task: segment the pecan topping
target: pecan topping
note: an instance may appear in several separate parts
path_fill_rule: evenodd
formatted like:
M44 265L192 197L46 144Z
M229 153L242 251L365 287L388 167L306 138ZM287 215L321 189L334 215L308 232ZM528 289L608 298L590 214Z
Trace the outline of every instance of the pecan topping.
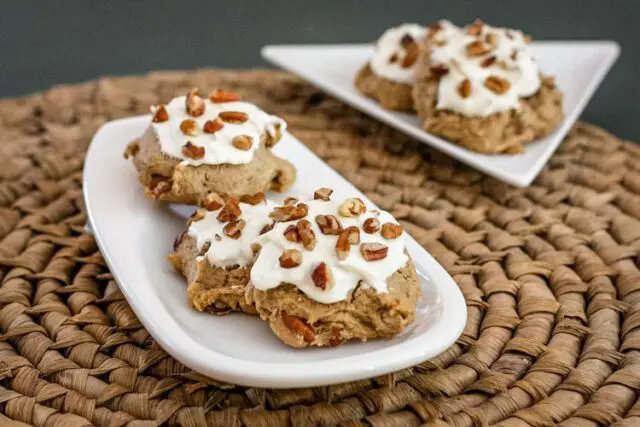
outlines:
M232 145L236 148L243 151L247 151L252 148L253 142L252 137L251 137L247 135L236 135L232 140Z
M533 38L529 35L524 34L523 37L524 42L527 44L531 43L532 39Z
M315 220L323 235L338 235L342 230L342 226L338 219L333 215L317 215Z
M484 43L480 41L475 41L470 43L465 47L467 55L472 56L479 56L483 55L487 53L491 50L489 46L488 46Z
M495 76L490 76L485 79L484 84L486 88L499 95L506 93L510 88L510 83L506 80L502 78Z
M298 317L288 315L284 313L282 315L283 323L290 329L295 331L300 334L305 342L309 344L313 343L315 341L316 335L314 331L305 321Z
M241 233L246 224L244 220L240 219L241 220L233 220L226 224L223 229L224 234L229 237L233 239L238 239L241 235Z
M192 119L186 119L181 122L180 127L181 131L186 135L191 136L195 136L197 133L197 123Z
M298 266L302 263L302 254L299 250L295 249L288 249L284 250L279 258L279 263L281 267L287 269L294 268Z
M471 83L469 79L465 79L458 85L457 90L459 94L462 98L466 98L470 96L471 94L472 86L471 88Z
M365 212L366 208L364 203L361 199L357 198L348 198L338 207L339 214L345 217L351 217L358 216Z
M360 250L363 257L368 261L375 261L383 259L387 257L388 251L388 247L382 244L378 243L364 243L360 245Z
M289 205L274 208L272 212L268 215L273 219L278 222L285 222L300 219L305 217L308 213L308 206L303 203L299 203L297 206Z
M434 79L439 79L449 73L449 69L446 65L442 64L437 64L432 66L429 69L431 77L436 78Z
M333 274L329 266L324 262L320 262L314 269L311 274L312 280L315 286L323 290L329 290L334 286L335 282Z
M363 229L366 233L371 234L372 234L378 231L380 227L380 223L378 219L374 218L369 218L364 221L363 225Z
M286 197L283 203L286 206L295 206L295 205L298 201L298 199L294 197Z
M314 192L313 198L314 196L314 200L319 200L328 201L330 200L330 196L333 192L333 189L323 187L318 189Z
M496 34L494 33L489 33L485 35L485 41L491 48L495 48L497 44L498 38Z
M350 248L349 235L343 230L339 235L336 244L336 253L337 257L341 260L345 260L349 256L350 252Z
M283 234L286 239L287 240L291 242L297 243L301 243L301 238L296 225L290 224L284 232Z
M482 31L483 27L484 24L482 20L478 19L476 19L473 24L469 25L467 28L467 32L469 35L476 36L480 35Z
M219 118L225 122L235 124L240 124L245 122L248 120L248 116L246 113L238 111L227 111L219 113Z
M350 244L355 245L360 243L360 231L358 227L354 226L350 226L343 230L347 235L348 240Z
M220 89L216 89L209 94L209 98L212 103L218 103L233 102L238 101L241 99L240 95L234 92L226 91Z
M155 123L160 123L165 122L169 120L169 116L167 111L164 105L159 105L156 110L153 117L152 121Z
M275 226L275 222L274 222L264 225L260 232L260 235L264 234L272 230L273 230L274 226Z
M240 197L240 202L245 203L252 205L257 205L265 201L266 198L264 193L262 192L258 192L258 193L251 195L244 195Z
M201 203L203 207L209 211L214 211L220 209L225 203L224 198L217 193L213 192L207 195L205 199Z
M204 113L205 109L205 105L204 100L200 97L198 88L192 88L188 93L186 98L185 105L187 113L193 117L199 117Z
M392 64L397 62L398 61L398 57L397 53L393 53L389 59L389 62Z
M213 119L215 120L210 120L206 121L203 127L203 131L208 134L212 134L220 130L224 127L224 123L218 118Z
M496 62L496 58L497 59L495 55L492 55L482 60L481 64L481 67L486 68L492 65Z
M312 229L309 221L305 219L301 219L297 224L297 230L302 242L305 249L310 251L314 249L316 244L316 239L315 234Z
M217 216L218 221L222 222L226 222L234 220L238 218L241 214L241 210L239 206L239 202L237 198L229 197L226 202L224 206L220 211Z
M382 237L389 240L398 238L402 234L403 230L401 226L397 224L391 223L386 223L382 225L381 232Z
M403 35L400 41L401 46L406 48L407 47L415 43L415 39L409 34L408 33Z
M184 146L183 144L181 151L184 156L191 159L198 160L203 158L205 154L205 150L204 147L200 147L195 145L188 141Z
M189 218L187 222L189 226L190 225L195 222L197 222L201 220L205 217L205 215L203 211L199 209L193 212L193 213Z
M420 51L418 44L412 39L412 42L404 46L406 52L400 67L407 68L413 66L418 58Z

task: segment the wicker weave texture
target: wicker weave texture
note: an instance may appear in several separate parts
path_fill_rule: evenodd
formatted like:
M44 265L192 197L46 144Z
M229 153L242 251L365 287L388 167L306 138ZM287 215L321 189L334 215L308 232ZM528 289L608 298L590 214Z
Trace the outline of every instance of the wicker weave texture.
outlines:
M159 424L189 426L393 426L442 425L563 426L640 425L640 270L640 148L586 123L577 125L533 185L526 189L513 188L477 173L326 96L288 74L270 71L201 70L193 72L160 72L138 77L108 78L80 85L54 87L41 94L0 101L0 426L151 426ZM148 112L148 105L167 100L191 87L232 89L289 121L291 132L383 208L391 211L414 237L452 274L468 301L468 323L458 342L435 359L394 374L346 384L299 390L267 390L226 385L191 371L161 350L135 317L106 267L91 235L86 234L81 185L84 154L92 135L104 121Z

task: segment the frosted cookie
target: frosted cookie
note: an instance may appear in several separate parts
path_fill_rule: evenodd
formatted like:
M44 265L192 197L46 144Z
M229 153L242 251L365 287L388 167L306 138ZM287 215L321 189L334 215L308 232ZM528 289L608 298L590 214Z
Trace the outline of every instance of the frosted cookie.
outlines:
M237 94L214 90L207 99L201 98L197 89L192 89L187 95L175 98L166 105L159 105L152 109L153 115L150 125L141 138L128 145L125 157L133 157L139 180L145 188L145 194L152 199L189 204L196 204L210 192L239 196L272 190L280 192L289 188L295 179L296 171L292 164L272 154L270 150L280 139L287 124L280 118L266 113L254 104L240 101Z
M252 289L247 292L248 303L253 303L261 318L268 322L275 335L286 344L295 347L318 346L336 346L348 340L367 340L377 338L391 338L399 333L414 320L416 305L420 291L414 267L405 249L406 234L391 215L386 211L367 210L365 204L358 198L335 201L329 200L330 190L322 189L315 194L315 199L302 202L292 201L274 209L270 215L276 222L272 229L256 238L254 247L259 251L250 273Z
M187 229L178 236L174 243L174 251L168 258L175 269L187 278L187 292L190 303L195 309L216 314L225 314L232 311L242 311L255 314L255 309L246 301L245 294L254 257L254 253L251 245L261 232L266 232L273 221L269 216L273 203L266 200L263 193L243 197L239 200L232 197L224 198L212 192L203 202L204 207L199 209L189 221Z
M429 34L423 41L420 56L417 62L416 79L413 91L414 105L426 131L446 138L474 151L485 153L518 153L524 150L523 144L552 132L563 119L562 95L551 78L542 75L529 46L529 37L517 30L492 27L479 21L462 28L443 20L430 27Z
M419 55L419 46L426 33L426 29L416 24L404 24L385 31L375 44L372 58L358 73L355 79L355 85L359 92L378 101L381 107L389 110L404 111L413 111L412 87L417 60Z

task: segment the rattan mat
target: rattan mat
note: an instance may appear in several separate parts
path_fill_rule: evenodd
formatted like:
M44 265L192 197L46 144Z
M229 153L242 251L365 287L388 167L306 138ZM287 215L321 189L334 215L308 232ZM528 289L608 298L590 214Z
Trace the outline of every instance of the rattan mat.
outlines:
M55 87L31 96L0 101L0 426L148 426L160 424L190 426L394 426L437 425L567 426L640 425L640 270L640 148L589 124L578 124L531 187L520 190L487 178L368 118L283 72L203 70L194 72L159 72L140 77L108 78L80 85ZM83 156L94 131L107 120L148 112L148 106L194 87L233 89L289 121L292 133L385 209L401 218L406 229L454 276L468 302L468 323L458 342L435 359L394 374L346 384L299 390L268 390L233 386L203 377L169 357L142 327L115 284L90 234L86 234L81 187Z

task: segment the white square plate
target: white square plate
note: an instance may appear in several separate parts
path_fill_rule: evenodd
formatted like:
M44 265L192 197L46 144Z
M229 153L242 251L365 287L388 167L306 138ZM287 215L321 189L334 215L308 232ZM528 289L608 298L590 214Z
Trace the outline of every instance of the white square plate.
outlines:
M619 45L612 41L546 41L531 43L541 69L545 74L555 76L559 87L564 92L564 109L566 118L555 132L526 146L524 153L517 155L487 155L476 153L443 139L423 131L415 114L392 112L380 108L376 102L362 95L356 90L353 82L357 72L369 59L372 53L372 45L281 45L265 46L262 50L262 56L267 60L296 74L325 91L367 114L487 174L511 184L522 187L528 186L541 170L583 110L597 88L619 55Z
M106 123L96 134L87 153L84 170L84 194L91 227L99 247L114 277L135 313L151 334L167 352L186 365L213 378L237 384L261 387L308 387L368 378L412 366L438 354L456 341L466 323L466 308L464 298L452 278L413 238L407 238L407 248L420 275L422 292L415 323L393 340L346 344L336 348L315 348L298 350L287 347L273 336L267 324L256 317L240 314L217 317L195 311L188 303L184 278L174 272L165 258L170 252L174 238L183 228L192 208L155 203L144 197L131 162L124 160L122 154L128 142L141 135L150 121L150 115ZM371 205L375 205L295 138L287 133L275 150L277 154L292 161L298 169L298 179L290 194L308 193L321 186L334 188L336 197L358 196Z

